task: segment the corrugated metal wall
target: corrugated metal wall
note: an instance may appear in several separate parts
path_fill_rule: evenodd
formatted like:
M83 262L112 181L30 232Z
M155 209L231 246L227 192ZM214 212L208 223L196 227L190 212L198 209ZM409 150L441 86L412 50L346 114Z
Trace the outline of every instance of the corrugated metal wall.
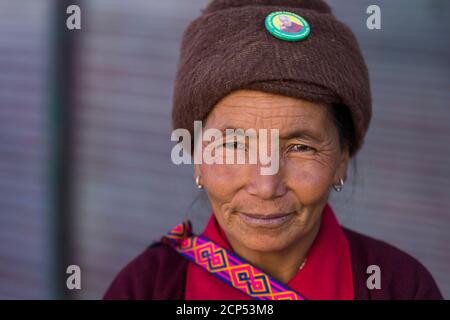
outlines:
M343 223L355 229L392 243L416 257L431 271L444 294L450 299L450 252L448 245L450 238L450 76L450 1L431 1L368 1L331 1L337 16L342 18L355 32L360 42L370 70L374 101L374 116L364 149L358 160L359 170L354 189L347 192L338 202ZM365 16L361 14L370 4L378 4L382 11L382 30L371 31L364 27ZM354 191L353 197L349 192Z
M25 298L49 298L47 275L49 256L47 202L48 198L47 171L48 167L47 154L46 101L48 93L47 85L49 50L48 23L50 16L49 1L39 0L7 1L1 0L0 5L0 298L6 299Z
M83 3L83 35L78 52L76 97L75 192L75 212L73 233L76 249L73 253L73 263L80 265L83 277L79 298L99 298L119 270L149 244L189 214L200 231L209 212L207 201L193 185L191 167L177 167L170 162L170 121L171 95L182 31L198 13L207 0L129 0L91 0ZM338 17L348 23L359 39L370 69L374 100L374 117L364 148L358 157L358 171L341 194L334 196L332 202L343 224L396 245L420 259L432 272L446 297L450 299L450 254L447 246L450 241L450 148L448 144L450 133L450 60L450 3L444 0L344 1L329 1ZM0 165L1 181L0 208L1 212L0 237L7 239L8 246L3 241L0 248L0 297L36 297L44 287L43 280L30 265L31 260L41 272L47 267L42 257L49 250L45 246L45 202L41 196L46 185L34 183L38 191L28 189L44 169L45 146L36 142L22 150L18 145L25 131L17 128L34 129L30 141L45 141L44 111L38 107L44 93L37 90L23 96L20 90L26 84L39 88L45 72L34 69L35 83L11 67L14 60L23 69L23 63L44 63L46 51L42 21L36 23L32 34L9 17L7 28L0 29L0 66L12 78L0 74ZM379 3L382 10L382 29L377 31L366 30L366 6ZM6 15L0 9L0 17L25 14L9 8ZM10 50L19 42L26 53L18 54ZM22 275L27 279L37 279L23 287L18 279ZM34 232L22 236L26 222ZM31 49L39 52L31 60L27 58ZM13 269L16 264L26 269L21 273ZM32 40L22 42L17 34ZM38 11L44 16L47 12L40 7ZM28 109L13 108L22 104ZM25 257L21 252L33 252Z
M80 50L83 54L79 63L77 122L77 170L76 207L78 225L76 231L76 240L78 244L79 262L84 274L84 288L81 293L82 298L99 298L106 289L114 274L138 253L182 218L195 194L190 177L190 168L173 166L170 156L172 146L170 120L172 83L175 73L182 30L196 13L205 1L105 1L91 1L85 5L86 16L84 35Z

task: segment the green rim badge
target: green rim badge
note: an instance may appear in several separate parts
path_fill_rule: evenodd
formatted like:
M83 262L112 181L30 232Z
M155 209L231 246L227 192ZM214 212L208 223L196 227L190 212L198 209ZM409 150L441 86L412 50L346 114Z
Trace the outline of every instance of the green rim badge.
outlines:
M267 30L274 36L282 40L291 41L300 41L305 39L309 36L311 28L308 22L302 17L294 13L284 11L271 12L266 18L265 25Z

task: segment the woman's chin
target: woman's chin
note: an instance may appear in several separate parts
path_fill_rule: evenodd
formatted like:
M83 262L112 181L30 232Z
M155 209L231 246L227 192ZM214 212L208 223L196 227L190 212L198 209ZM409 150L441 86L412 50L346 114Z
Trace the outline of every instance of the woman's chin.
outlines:
M284 236L280 236L280 234L261 233L245 232L234 237L237 245L242 248L249 250L258 252L271 253L283 251L285 249L291 244L292 240Z

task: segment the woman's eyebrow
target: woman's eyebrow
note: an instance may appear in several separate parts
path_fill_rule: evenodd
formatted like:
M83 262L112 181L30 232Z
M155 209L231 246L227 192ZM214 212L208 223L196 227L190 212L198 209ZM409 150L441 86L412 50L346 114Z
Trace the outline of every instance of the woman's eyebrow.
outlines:
M257 135L258 130L251 128L238 128L231 126L232 127L228 127L220 129L219 129L222 133L225 136L229 134L240 136L242 135L246 135L250 137L254 137L255 136L254 133L256 133Z
M280 133L279 138L287 140L292 139L301 139L313 141L318 142L322 142L323 138L321 134L318 133L313 130L307 129L300 129L283 133L278 129ZM232 126L228 127L222 127L219 129L224 135L228 135L226 131L231 130L237 135L242 135L242 130L245 135L247 132L247 130L255 130L257 135L260 130L249 128L239 128ZM254 136L249 131L250 135L248 136Z
M281 134L280 132L280 139L287 139L285 140L294 139L304 139L318 142L322 142L323 140L323 136L318 133L312 130L306 129L300 129Z

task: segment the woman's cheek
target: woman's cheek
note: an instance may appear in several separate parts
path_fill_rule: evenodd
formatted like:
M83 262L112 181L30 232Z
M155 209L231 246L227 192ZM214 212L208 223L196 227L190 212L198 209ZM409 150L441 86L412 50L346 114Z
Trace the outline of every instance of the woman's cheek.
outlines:
M328 170L314 163L304 163L301 165L290 165L286 176L289 177L288 183L291 189L295 192L302 203L304 205L312 204L327 196L329 192L332 181L332 175Z
M202 176L205 188L206 188L207 192L216 198L220 198L225 199L231 198L234 193L239 189L243 182L242 180L245 175L245 165L240 165L212 164L214 165L202 165Z

